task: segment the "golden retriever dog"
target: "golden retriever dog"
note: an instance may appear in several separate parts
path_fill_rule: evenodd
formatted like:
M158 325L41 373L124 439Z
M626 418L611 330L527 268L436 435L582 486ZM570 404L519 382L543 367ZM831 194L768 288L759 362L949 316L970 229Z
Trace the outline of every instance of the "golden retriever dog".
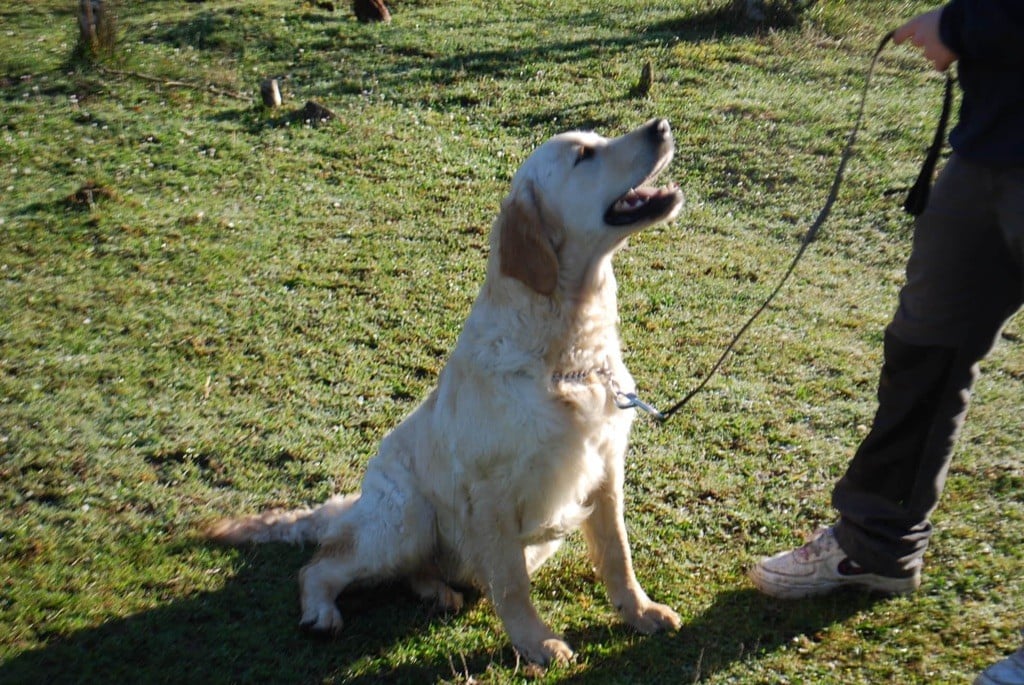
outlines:
M515 648L526 659L540 664L571 659L572 649L544 623L530 600L530 577L574 529L582 528L591 561L621 619L644 634L681 625L673 609L650 600L635 577L624 519L624 455L635 410L620 408L622 394L636 390L620 351L613 253L636 231L675 218L684 201L676 185L649 186L670 161L675 147L669 122L657 118L618 138L607 139L589 131L558 134L539 147L518 170L492 229L486 279L437 384L427 398L385 438L368 466L359 494L334 497L317 508L222 520L207 531L212 538L228 543L279 541L320 543L314 558L300 571L301 625L315 631L338 631L344 624L335 599L348 586L405 578L416 594L450 612L460 609L464 599L453 587L476 586L490 599Z

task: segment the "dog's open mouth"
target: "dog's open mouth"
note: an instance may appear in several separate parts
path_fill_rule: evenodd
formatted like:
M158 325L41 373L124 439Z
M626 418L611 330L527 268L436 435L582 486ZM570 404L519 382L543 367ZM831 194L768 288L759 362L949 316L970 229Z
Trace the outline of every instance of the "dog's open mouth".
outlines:
M632 188L613 203L606 211L604 217L605 223L612 226L626 226L644 221L654 221L670 213L682 200L678 185L673 183L658 187L648 185L666 168L671 160L671 153L661 159L652 173L636 187Z
M612 204L605 213L604 219L607 224L614 226L624 226L636 223L640 221L657 219L670 212L679 200L679 188L674 182L664 186L658 187L643 186L631 189Z

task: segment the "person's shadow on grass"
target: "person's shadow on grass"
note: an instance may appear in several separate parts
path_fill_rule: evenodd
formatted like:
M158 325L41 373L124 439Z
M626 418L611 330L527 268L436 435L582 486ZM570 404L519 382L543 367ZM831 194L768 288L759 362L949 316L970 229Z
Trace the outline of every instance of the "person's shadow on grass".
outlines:
M587 658L587 668L564 680L571 683L697 683L744 660L756 660L761 656L791 643L802 636L812 642L830 626L840 624L884 598L857 591L842 592L826 597L794 601L777 600L763 595L750 586L720 593L708 608L690 620L684 619L680 631L652 636L631 636L625 626L616 631L619 644L604 654L598 652ZM607 645L609 630L608 625L593 625L578 633L569 632L570 644L579 645L586 653L586 644L603 640Z

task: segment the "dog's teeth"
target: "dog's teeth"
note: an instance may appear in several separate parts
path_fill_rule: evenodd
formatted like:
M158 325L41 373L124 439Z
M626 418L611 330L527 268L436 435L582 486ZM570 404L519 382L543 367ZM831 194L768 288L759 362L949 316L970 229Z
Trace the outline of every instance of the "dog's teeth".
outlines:
M646 203L646 199L644 197L637 193L635 189L630 189L616 204L616 209L624 211L634 210Z

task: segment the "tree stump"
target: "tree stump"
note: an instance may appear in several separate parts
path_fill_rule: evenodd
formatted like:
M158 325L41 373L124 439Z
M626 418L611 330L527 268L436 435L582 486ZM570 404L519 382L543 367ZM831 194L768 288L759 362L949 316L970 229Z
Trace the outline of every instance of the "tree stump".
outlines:
M390 13L383 0L353 0L352 5L354 14L360 22L390 22L391 18Z
M93 57L113 53L116 40L116 27L113 15L103 0L80 0L78 14L79 36L79 45L84 54Z

